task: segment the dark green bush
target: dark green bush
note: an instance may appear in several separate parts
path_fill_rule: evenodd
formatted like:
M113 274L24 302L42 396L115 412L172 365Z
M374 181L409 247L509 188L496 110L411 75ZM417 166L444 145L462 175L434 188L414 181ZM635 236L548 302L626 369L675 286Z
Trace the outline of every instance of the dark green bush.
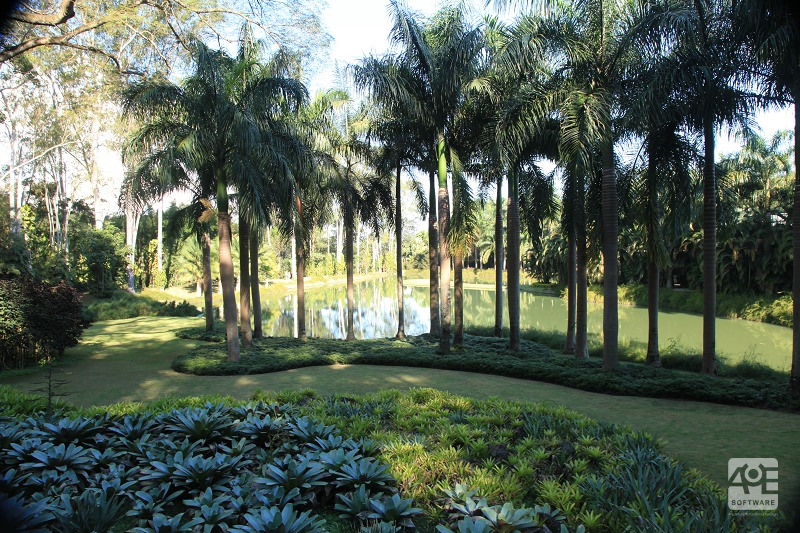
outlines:
M100 321L133 318L141 316L175 316L179 317L192 316L197 316L200 312L198 308L186 301L178 303L174 301L161 302L144 296L135 295L122 291L116 291L110 299L99 300L94 302L87 307L84 313L87 318L93 321Z
M62 356L66 348L76 345L88 323L82 316L82 309L75 290L64 283L54 286L31 280L19 278L8 280L0 280L0 369L21 368Z

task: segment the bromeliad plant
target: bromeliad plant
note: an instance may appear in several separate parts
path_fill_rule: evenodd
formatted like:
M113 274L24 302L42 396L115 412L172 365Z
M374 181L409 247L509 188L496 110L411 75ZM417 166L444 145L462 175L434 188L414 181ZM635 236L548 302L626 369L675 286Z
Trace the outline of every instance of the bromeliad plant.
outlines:
M323 529L383 533L406 533L415 526L440 533L528 533L598 531L779 531L780 515L740 515L729 510L719 486L661 453L657 439L583 417L565 409L497 400L473 401L426 388L406 392L388 391L365 397L319 399L308 391L256 397L261 403L231 406L231 400L168 399L145 406L120 405L107 409L116 415L56 419L40 417L0 419L0 513L14 528L33 531L104 530L113 522L116 529L146 533L168 531L321 533ZM354 415L371 431L356 433L369 439L353 439ZM442 429L457 425L444 439ZM28 412L18 406L4 412Z
M408 528L414 511L409 500L392 497L394 483L385 466L374 459L375 442L346 439L336 428L294 413L294 408L260 403L233 408L220 404L207 403L154 414L142 413L116 418L109 417L47 419L35 416L24 420L0 419L0 510L16 529L36 531L107 531L114 525L127 520L132 531L214 531L314 533L324 532L324 521L316 514L326 506L332 508L337 494L343 495L355 487L373 488L375 494L364 510Z

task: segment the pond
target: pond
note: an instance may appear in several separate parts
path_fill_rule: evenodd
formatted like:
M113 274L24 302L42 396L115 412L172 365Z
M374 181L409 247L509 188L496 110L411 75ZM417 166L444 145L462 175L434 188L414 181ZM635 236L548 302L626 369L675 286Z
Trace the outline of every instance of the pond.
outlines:
M717 352L733 361L748 358L788 372L791 362L792 328L742 320L717 319ZM397 308L394 278L383 278L355 284L355 336L361 339L392 337L397 331ZM346 288L343 284L306 290L306 330L309 337L344 338L346 330ZM566 327L566 301L558 297L521 292L521 329L564 332ZM684 350L700 353L702 349L702 316L693 314L662 310L659 317L661 349L677 344ZM405 331L407 335L418 335L430 331L429 287L416 284L405 288ZM493 326L495 295L493 286L464 288L464 326ZM295 323L296 296L292 294L276 300L265 299L264 335L291 336L296 334ZM619 306L620 344L647 342L647 308ZM588 314L589 335L602 335L602 306L590 303ZM507 308L504 313L504 326L508 325Z

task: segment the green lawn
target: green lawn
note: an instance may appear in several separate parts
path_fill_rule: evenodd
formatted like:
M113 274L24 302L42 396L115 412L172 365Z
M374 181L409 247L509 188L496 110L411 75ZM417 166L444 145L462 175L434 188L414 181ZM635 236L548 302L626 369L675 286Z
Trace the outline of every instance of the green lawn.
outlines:
M365 366L312 367L269 374L242 376L193 376L174 372L169 368L173 358L200 343L175 338L176 330L199 324L199 319L146 317L97 323L86 331L81 345L70 350L61 366L68 383L59 388L59 392L69 394L63 399L81 406L102 405L126 401L146 401L165 396L226 395L243 399L250 397L257 389L275 391L312 388L322 395L337 393L364 393L393 388L430 387L476 398L495 396L505 399L564 405L597 419L622 424L651 433L665 440L667 450L690 466L698 468L720 483L725 485L728 459L732 457L777 457L780 467L781 502L788 505L800 492L800 415L780 412L686 401L602 395L539 382L463 372L403 367ZM0 385L13 385L24 391L33 391L42 386L42 372L0 373Z

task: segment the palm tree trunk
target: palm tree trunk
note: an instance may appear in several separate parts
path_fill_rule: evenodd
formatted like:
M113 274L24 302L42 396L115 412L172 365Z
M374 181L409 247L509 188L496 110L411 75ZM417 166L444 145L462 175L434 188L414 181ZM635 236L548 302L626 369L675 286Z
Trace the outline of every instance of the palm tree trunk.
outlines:
M648 344L646 358L646 364L656 367L661 367L660 355L658 346L659 340L659 330L658 321L659 305L660 279L659 270L654 257L650 256L648 259Z
M251 229L249 246L250 264L250 281L253 317L254 326L253 331L253 338L259 339L263 338L263 322L260 295L260 283L258 275L258 260L259 244L258 231Z
M240 303L239 308L241 327L241 333L245 350L251 346L253 337L250 319L250 287L249 264L249 256L250 224L242 217L240 217L239 224L239 237L240 255L239 259L240 267Z
M344 242L347 285L347 323L346 340L355 340L354 329L354 315L355 311L354 300L354 276L353 253L353 224L346 221L344 226L345 238L345 244Z
M715 337L716 303L716 180L714 162L715 143L714 134L713 116L708 115L705 119L704 128L705 158L703 172L704 176L703 221L703 296L704 303L703 320L703 351L701 372L712 375L716 373Z
M576 307L577 297L576 293L577 279L577 251L574 227L569 229L568 236L568 262L567 285L567 302L568 320L565 343L563 353L567 355L574 355L576 348L576 335L575 337L577 310Z
M520 347L520 229L519 206L519 182L518 169L514 168L509 174L509 205L507 215L508 238L507 249L508 306L510 337L509 347L516 352Z
M451 319L450 278L451 263L449 244L449 233L450 215L449 196L447 184L447 172L444 137L440 133L437 145L438 175L438 203L440 290L441 329L439 347L439 354L446 354L450 352Z
M398 329L395 338L400 339L405 338L404 327L404 305L403 298L404 294L403 279L402 244L402 232L401 187L401 165L398 163L396 170L395 196L396 200L395 225L396 257L397 294L398 310Z
M797 104L797 97L800 93L800 87L796 87L793 92L795 96L795 134L794 138L795 144L794 154L795 158L795 179L792 220L793 224L793 319L793 335L792 364L790 372L790 393L796 397L800 396L800 307L797 303L800 299L800 175L797 171L800 166L800 120L800 111Z
M226 333L228 360L237 363L240 359L240 353L234 284L234 272L231 251L231 218L228 212L228 201L225 180L218 180L217 192L219 231L219 251L220 283L222 288L223 302L223 311L226 327Z
M658 324L660 279L659 267L657 259L657 247L661 245L657 241L657 229L656 225L660 223L658 209L658 195L655 159L650 156L648 164L647 179L647 212L645 217L647 239L648 297L648 344L646 356L646 364L656 367L661 367L659 348L659 328ZM651 146L656 140L652 135L648 142Z
M588 262L586 228L579 223L576 229L576 332L576 336L575 357L580 359L589 360L588 343L588 281L587 266Z
M495 313L494 336L502 338L503 302L503 257L504 253L503 244L502 189L503 174L500 173L497 180L496 187L495 234Z
M613 150L613 142L609 131L608 138L603 142L602 151L602 162L603 166L602 183L603 258L604 272L603 277L604 291L603 318L603 370L613 370L619 367L618 354L618 238L618 202Z
M296 253L297 312L295 318L295 322L297 325L297 338L301 340L306 340L305 308L304 297L305 252L305 248L303 240L303 230L295 223L294 238ZM296 201L297 215L296 213L297 221L302 221L302 201L298 195Z
M589 360L588 347L588 282L587 267L588 263L587 250L587 231L585 201L585 173L581 171L576 177L577 183L575 199L576 212L575 217L576 263L576 338L575 358Z
M211 241L209 233L204 232L201 239L203 274L203 280L202 284L203 288L204 302L205 326L207 332L213 331L214 319L213 294L211 268Z
M462 348L464 343L463 302L463 254L461 250L457 250L454 256L454 346L458 348Z
M437 221L437 183L435 177L435 172L431 171L430 176L428 235L429 239L430 304L430 334L438 336L441 331L439 295L439 265L438 244Z

